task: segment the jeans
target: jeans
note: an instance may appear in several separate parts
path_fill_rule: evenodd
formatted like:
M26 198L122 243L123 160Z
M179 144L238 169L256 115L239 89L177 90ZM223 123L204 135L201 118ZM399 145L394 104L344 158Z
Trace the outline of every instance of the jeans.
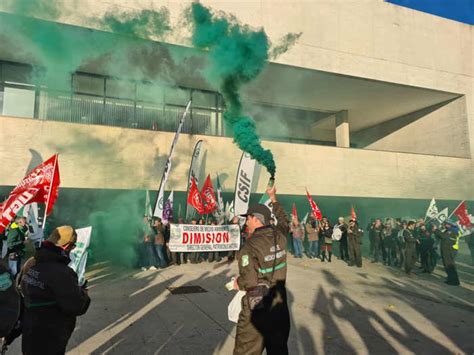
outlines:
M161 268L165 268L167 266L166 257L165 259L164 245L156 244L154 246L160 269Z
M10 272L13 278L15 278L18 273L20 272L21 266L21 258L17 253L16 259L13 260L9 258L8 260L8 264L10 269Z
M152 243L145 243L144 246L144 253L145 261L143 264L143 266L147 268L153 266L155 266L156 262L156 256L155 258L154 248Z
M297 257L302 257L302 240L295 238L293 238L294 256Z
M317 257L319 254L319 241L317 240L315 241L309 241L309 249L308 256L313 257Z

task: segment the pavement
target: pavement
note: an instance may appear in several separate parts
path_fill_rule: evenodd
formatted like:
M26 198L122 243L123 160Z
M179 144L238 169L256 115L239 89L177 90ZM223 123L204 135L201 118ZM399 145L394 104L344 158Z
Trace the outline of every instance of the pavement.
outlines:
M467 254L457 258L458 273L462 283L460 288L444 284L445 273L439 265L432 275L420 274L409 276L396 268L365 260L362 268L350 267L335 257L330 264L307 258L297 259L290 256L287 283L292 325L288 343L290 354L474 354L474 266L470 265ZM227 307L235 292L226 290L224 286L237 272L237 262L206 263L196 265L188 264L155 271L141 271L118 268L106 263L95 264L88 273L92 303L88 313L78 319L77 326L68 346L68 354L232 354L235 338L235 325L227 319ZM167 287L199 286L208 292L177 295L171 294ZM7 354L20 354L18 339Z

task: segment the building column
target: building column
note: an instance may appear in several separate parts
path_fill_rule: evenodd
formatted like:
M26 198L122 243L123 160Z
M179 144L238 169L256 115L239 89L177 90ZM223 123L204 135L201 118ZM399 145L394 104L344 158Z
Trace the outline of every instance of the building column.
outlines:
M336 113L336 146L339 147L346 147L346 148L350 147L350 136L349 132L348 111L346 110Z

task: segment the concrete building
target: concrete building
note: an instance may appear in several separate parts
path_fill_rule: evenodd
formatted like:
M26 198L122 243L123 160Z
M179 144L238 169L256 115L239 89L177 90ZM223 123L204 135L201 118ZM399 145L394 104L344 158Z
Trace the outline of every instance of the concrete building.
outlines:
M327 215L349 214L351 204L365 217L376 214L421 215L433 196L453 208L459 200L474 201L474 138L474 48L473 27L468 24L403 7L382 0L284 1L222 1L202 1L207 6L233 14L242 22L256 28L263 27L273 43L289 32L302 34L294 46L270 63L262 74L244 89L246 110L254 116L265 147L273 151L277 166L277 186L285 202L305 203L305 186L314 195ZM205 54L190 49L186 29L179 25L183 11L190 2L117 0L104 2L81 0L81 8L62 8L53 24L43 19L31 20L19 29L25 33L12 33L13 25L26 20L4 5L1 12L0 53L0 164L4 167L0 182L4 194L22 178L28 166L59 151L62 183L59 203L70 203L80 198L118 190L157 189L179 115L189 98L193 98L193 110L180 139L167 189L178 191L178 199L184 202L187 176L193 146L198 139L203 139L207 151L202 173L220 174L223 187L229 198L233 191L240 152L232 142L222 120L224 103L216 87L205 80L201 74L205 67ZM167 7L174 30L156 41L133 40L126 36L108 32L103 22L89 19L100 19L110 11L143 10L151 5ZM63 68L61 56L51 59L40 49L42 32L56 34L61 41L74 40L70 54L95 50L93 55L79 59L75 68ZM62 83L38 82L38 69L55 60L59 71L74 70ZM268 176L262 169L254 186L255 200L264 189ZM109 43L111 47L93 48L95 43ZM117 65L115 54L126 54ZM60 43L60 54L68 44Z

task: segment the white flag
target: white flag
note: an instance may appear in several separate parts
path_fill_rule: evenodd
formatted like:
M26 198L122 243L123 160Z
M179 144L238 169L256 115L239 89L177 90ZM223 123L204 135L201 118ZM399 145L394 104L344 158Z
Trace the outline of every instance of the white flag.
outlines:
M425 219L427 218L434 219L436 218L438 214L438 210L435 199L433 197L428 208L426 212L426 216Z
M36 247L40 246L42 241L44 238L43 229L39 227L38 218L39 213L38 212L38 206L36 202L25 206L25 211L27 208L27 222L29 226L30 233L29 233L28 237L33 243Z
M188 112L189 112L191 105L191 101L189 101L179 123L177 130L175 134L165 166L160 184L157 198L155 203L153 215L156 217L162 218L163 212L163 208L164 202L163 204L164 192L165 186L171 169L172 161L172 156L176 146L183 126Z
M146 190L146 197L145 206L145 210L144 214L151 218L153 214L150 199L150 195L149 190Z
M448 208L445 208L436 215L435 218L439 223L442 223L446 221L448 217L449 213L448 212Z
M89 248L92 229L93 228L89 226L84 228L76 229L77 237L76 243L76 247L71 251L70 256L71 261L69 265L76 273L78 277L79 285L83 285L85 281L85 271L87 260L87 248Z

